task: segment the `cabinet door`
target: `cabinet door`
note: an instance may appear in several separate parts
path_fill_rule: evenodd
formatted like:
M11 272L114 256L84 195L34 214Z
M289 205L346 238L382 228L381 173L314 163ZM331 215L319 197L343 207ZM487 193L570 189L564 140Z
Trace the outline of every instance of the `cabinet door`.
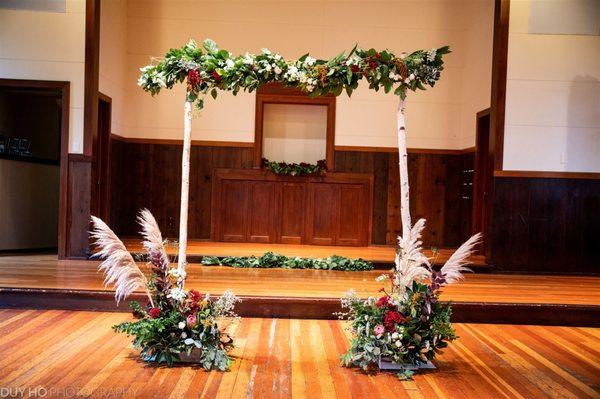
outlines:
M247 182L236 180L223 180L221 184L221 199L220 209L220 223L221 241L242 242L246 242L246 219L248 207L248 197Z
M364 219L366 200L364 185L356 184L339 184L338 204L339 216L337 226L336 245L349 246L356 246L367 245L366 228Z
M323 183L311 183L309 186L309 211L307 231L308 229L307 240L309 244L318 245L335 245L337 211L338 193L338 189L335 184Z
M275 223L278 211L275 200L275 183L271 182L255 181L249 183L249 204L247 218L247 242L257 242L266 243L275 242Z
M283 182L280 186L281 193L280 202L281 205L279 215L280 220L279 225L279 242L289 244L300 244L305 241L303 238L305 233L307 200L306 195L306 183L297 183Z

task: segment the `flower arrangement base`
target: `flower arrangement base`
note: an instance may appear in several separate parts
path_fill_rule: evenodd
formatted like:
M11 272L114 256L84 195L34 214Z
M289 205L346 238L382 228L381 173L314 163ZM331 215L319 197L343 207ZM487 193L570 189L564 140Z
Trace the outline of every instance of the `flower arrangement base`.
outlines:
M189 355L187 353L183 352L179 354L179 360L174 360L174 363L183 363L198 364L202 362L200 361L202 352L201 349L194 348ZM156 353L151 355L142 355L141 358L142 360L150 363L156 361Z
M411 363L404 363L400 364L388 359L384 358L380 358L378 365L380 370L405 371L415 371L423 369L436 369L435 365L430 361L416 365Z

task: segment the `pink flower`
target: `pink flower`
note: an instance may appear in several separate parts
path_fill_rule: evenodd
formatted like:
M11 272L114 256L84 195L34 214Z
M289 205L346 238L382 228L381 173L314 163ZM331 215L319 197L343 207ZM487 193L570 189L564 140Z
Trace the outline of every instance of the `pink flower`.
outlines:
M196 325L197 323L197 318L196 314L192 314L188 315L186 320L187 322L188 327L192 327Z
M384 333L385 329L383 325L377 325L376 327L375 325L374 331L376 335L380 335Z

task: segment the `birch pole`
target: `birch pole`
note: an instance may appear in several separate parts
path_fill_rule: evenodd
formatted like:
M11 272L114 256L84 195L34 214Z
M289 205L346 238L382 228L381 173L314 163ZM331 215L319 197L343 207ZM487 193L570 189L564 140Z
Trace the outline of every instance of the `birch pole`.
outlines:
M408 177L407 154L406 138L405 119L405 101L400 97L397 112L397 137L398 143L399 163L400 185L400 197L402 228L402 237L406 237L409 233L411 228L411 220L409 204L409 184Z
M188 222L189 183L190 158L191 138L192 103L186 99L185 105L184 122L184 136L183 141L182 164L181 194L180 213L179 240L178 267L180 274L185 271L186 261ZM181 287L183 289L184 279L181 279Z

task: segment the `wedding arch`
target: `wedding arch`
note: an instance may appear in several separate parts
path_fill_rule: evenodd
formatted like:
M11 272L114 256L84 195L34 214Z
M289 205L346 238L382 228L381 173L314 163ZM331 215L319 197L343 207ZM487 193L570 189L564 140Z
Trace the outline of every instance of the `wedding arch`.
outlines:
M421 50L397 55L388 50L378 51L374 49L365 50L356 46L347 54L343 52L329 60L312 58L308 53L295 60L287 60L279 54L264 48L260 54L233 55L227 50L219 49L214 41L207 39L200 48L193 39L181 48L169 50L163 59L142 68L138 84L144 90L154 95L165 89L171 89L178 83L186 83L184 122L178 263L179 271L184 271L186 262L190 156L192 108L203 109L207 93L216 99L219 91L230 91L235 95L240 91L252 92L266 83L276 82L300 89L312 97L331 95L339 96L345 91L349 97L362 80L366 80L370 89L377 91L381 89L386 93L392 92L399 97L397 116L397 133L399 156L402 231L405 235L412 227L409 209L409 187L407 165L405 114L405 102L408 91L426 90L427 86L433 87L438 80L443 69L443 56L451 52L448 46L429 50Z
M431 360L456 336L451 324L451 306L438 300L443 286L460 280L469 256L480 237L477 233L460 247L437 272L422 251L421 234L426 222L422 219L413 225L410 218L405 119L405 100L408 91L425 90L427 86L434 86L443 68L443 56L450 52L448 47L397 55L389 51L364 50L356 46L348 54L342 53L330 60L316 59L307 54L296 60L286 60L280 55L265 49L258 55L248 54L237 56L219 48L212 40L206 40L201 48L192 40L180 49L171 49L162 60L141 69L139 84L144 90L154 95L179 83L186 83L178 262L176 268L171 266L158 225L149 210L142 210L138 219L141 226L151 272L149 279L141 270L123 243L103 221L92 216L94 227L92 234L100 251L95 255L104 259L98 268L106 274L105 283L114 285L117 303L131 295L137 288L143 288L149 300L146 308L132 301L133 312L141 320L117 324L113 329L135 337L133 344L141 348L141 356L145 361L171 364L176 361L189 361L199 363L206 369L227 370L232 361L229 352L233 346L232 338L224 327L224 319L231 319L237 299L231 290L216 298L185 288L192 107L202 109L207 93L216 99L219 91L230 91L235 95L241 90L251 92L264 84L274 82L301 89L310 96L339 95L345 91L349 96L364 79L371 89L392 92L399 97L397 117L402 229L398 244L395 267L389 275L382 275L382 279L390 279L390 291L382 287L383 296L377 300L373 298L362 299L350 292L340 303L348 311L340 314L350 320L354 338L341 363L346 366L357 366L367 370L378 364L380 369L392 369L410 373L415 369L433 367Z

